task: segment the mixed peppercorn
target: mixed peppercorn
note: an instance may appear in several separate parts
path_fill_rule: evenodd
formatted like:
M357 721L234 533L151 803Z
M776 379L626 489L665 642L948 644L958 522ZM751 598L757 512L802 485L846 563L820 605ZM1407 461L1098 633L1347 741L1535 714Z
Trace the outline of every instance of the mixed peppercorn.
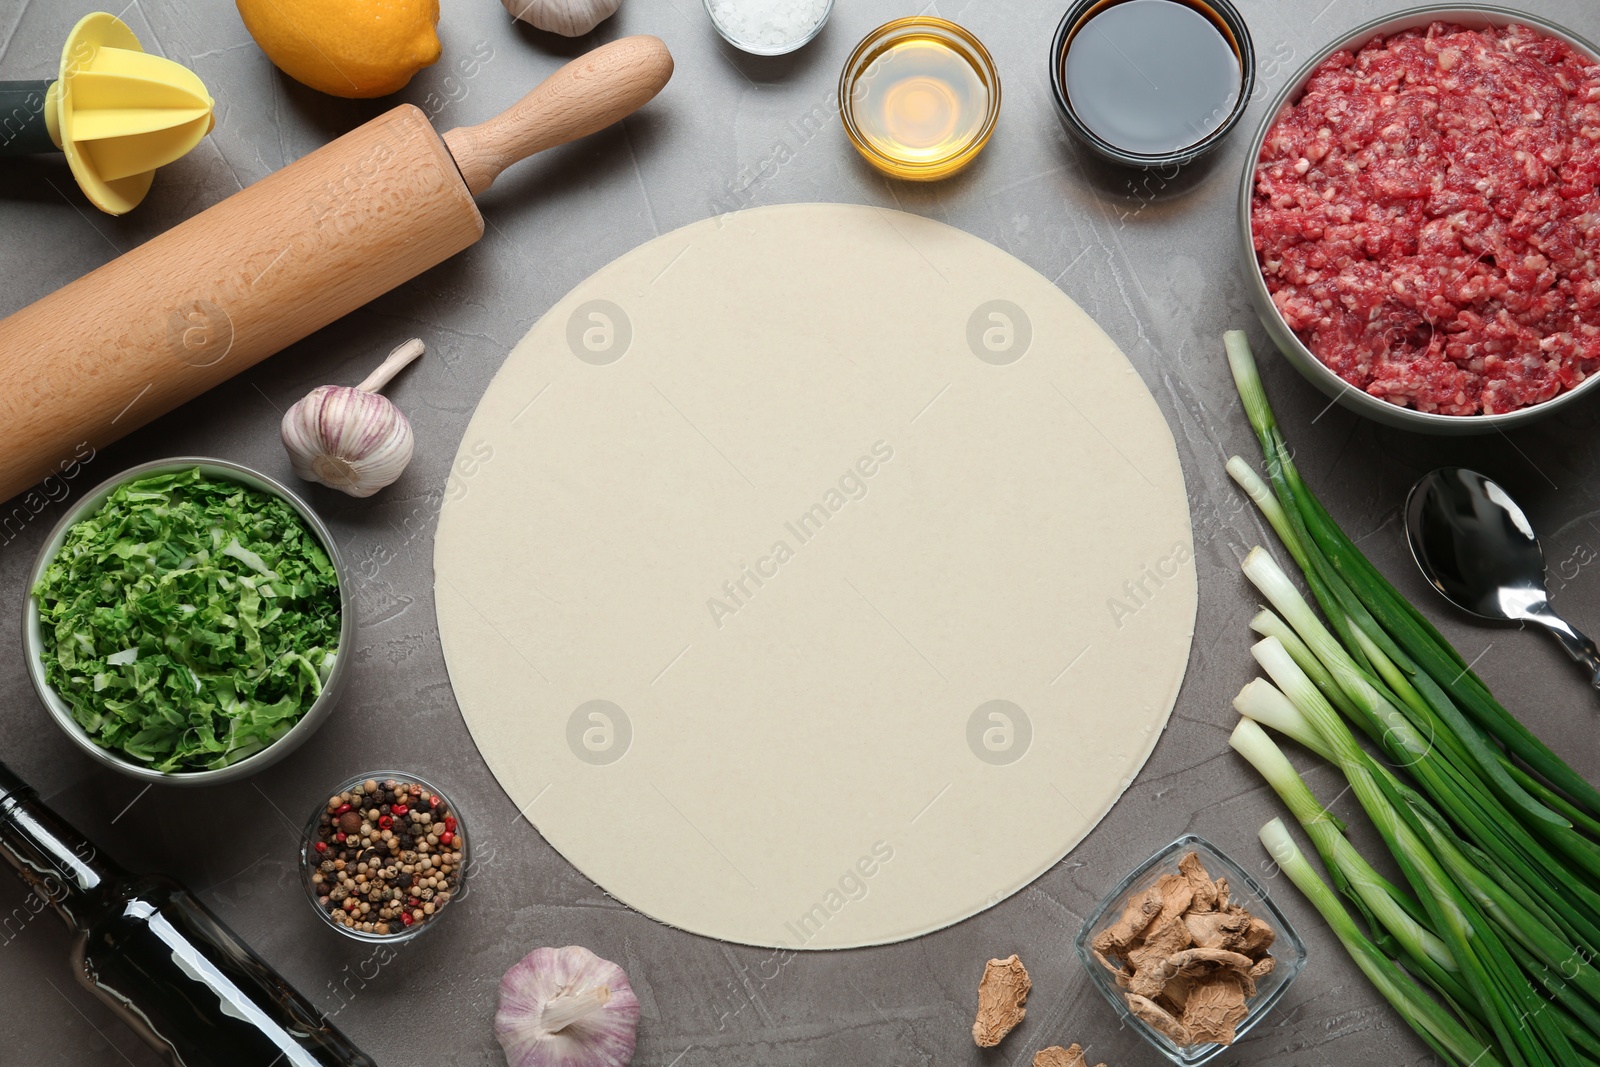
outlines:
M369 779L331 797L320 815L312 847L311 883L320 904L333 921L353 931L379 935L401 934L414 925L430 921L459 891L465 845L463 834L447 801L421 784L392 779Z

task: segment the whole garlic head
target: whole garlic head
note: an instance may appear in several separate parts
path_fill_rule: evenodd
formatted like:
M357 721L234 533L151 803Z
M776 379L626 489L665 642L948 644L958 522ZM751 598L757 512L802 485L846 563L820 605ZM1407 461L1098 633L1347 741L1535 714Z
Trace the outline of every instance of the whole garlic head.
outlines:
M620 0L502 0L503 6L515 17L540 29L571 37L582 36L616 12L620 5Z
M401 369L424 352L422 340L414 338L394 350L379 368L358 386L320 386L295 404L282 416L281 436L296 475L359 498L368 497L397 480L412 458L415 438L408 419L393 403L377 392Z
M622 968L578 945L560 948L538 948L512 967L501 980L494 1030L511 1067L622 1067L632 1061L641 1006Z

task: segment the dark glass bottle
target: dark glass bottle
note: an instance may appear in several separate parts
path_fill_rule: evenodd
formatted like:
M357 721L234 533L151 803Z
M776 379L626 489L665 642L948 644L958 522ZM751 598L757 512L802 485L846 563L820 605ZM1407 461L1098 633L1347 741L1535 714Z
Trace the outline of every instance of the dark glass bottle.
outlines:
M41 802L35 792L0 763L0 856L13 865L38 897L53 906L73 931L71 956L76 978L176 1067L377 1067L374 1063L177 882L164 876L134 876L106 858L85 838Z

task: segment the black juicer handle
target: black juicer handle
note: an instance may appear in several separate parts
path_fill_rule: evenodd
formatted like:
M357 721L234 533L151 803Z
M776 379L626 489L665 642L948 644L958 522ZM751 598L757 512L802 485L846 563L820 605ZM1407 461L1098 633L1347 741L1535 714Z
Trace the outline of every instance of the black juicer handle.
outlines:
M50 134L46 117L46 97L53 80L0 81L0 156L27 155L60 151Z

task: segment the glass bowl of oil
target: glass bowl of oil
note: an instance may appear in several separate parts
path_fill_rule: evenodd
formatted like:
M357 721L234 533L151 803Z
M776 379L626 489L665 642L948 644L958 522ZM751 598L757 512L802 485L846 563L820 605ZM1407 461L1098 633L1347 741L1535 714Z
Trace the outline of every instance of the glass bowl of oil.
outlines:
M991 55L978 39L957 24L933 16L914 16L891 21L868 34L855 49L842 71L839 93L841 115L848 137L863 157L884 173L901 179L928 181L946 178L971 162L988 142L995 128L1001 101L1000 81Z

